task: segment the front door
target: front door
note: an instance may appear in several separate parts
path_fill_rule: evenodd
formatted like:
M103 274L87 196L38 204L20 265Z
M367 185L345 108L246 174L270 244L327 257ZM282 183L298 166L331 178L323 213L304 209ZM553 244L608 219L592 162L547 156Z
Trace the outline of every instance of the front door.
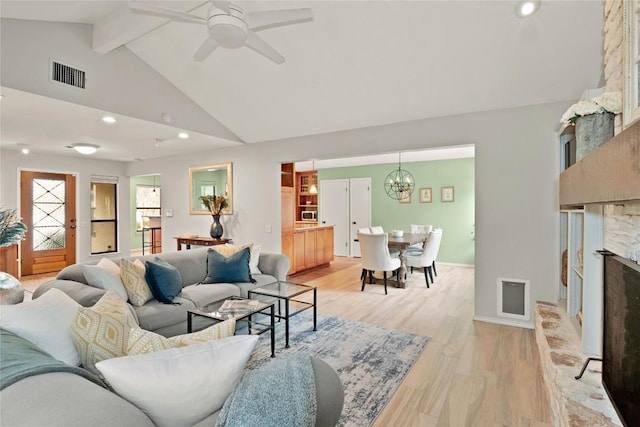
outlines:
M21 171L21 209L22 221L27 227L27 232L24 240L21 245L21 269L22 275L28 275L60 271L65 266L75 264L76 244L76 225L75 190L76 184L74 175L28 171Z

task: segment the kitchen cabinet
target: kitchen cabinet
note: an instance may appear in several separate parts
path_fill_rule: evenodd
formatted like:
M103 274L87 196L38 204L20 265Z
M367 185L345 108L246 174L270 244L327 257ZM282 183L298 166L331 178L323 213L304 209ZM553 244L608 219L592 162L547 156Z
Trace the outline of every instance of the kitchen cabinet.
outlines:
M325 226L321 227L311 227L297 228L294 233L293 245L294 249L293 267L295 273L305 270L328 264L333 260L333 226Z

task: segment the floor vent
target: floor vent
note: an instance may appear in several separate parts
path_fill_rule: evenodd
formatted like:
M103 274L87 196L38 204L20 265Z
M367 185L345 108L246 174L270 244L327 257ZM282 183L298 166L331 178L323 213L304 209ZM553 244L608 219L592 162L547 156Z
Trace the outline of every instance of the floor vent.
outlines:
M81 70L53 61L51 63L51 79L58 82L76 87L78 88L85 89L85 85L86 81L85 72Z
M498 316L522 320L530 320L530 282L527 280L514 279L498 278L497 283L497 292Z

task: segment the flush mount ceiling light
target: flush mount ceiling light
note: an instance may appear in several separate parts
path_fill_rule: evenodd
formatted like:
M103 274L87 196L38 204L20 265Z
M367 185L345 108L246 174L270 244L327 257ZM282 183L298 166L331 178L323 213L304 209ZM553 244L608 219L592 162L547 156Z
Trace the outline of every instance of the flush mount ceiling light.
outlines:
M104 116L103 118L102 116L102 121L106 123L111 124L116 123L116 119L114 117L110 116Z
M516 8L516 17L522 18L530 16L534 14L539 9L540 5L540 0L525 0L517 3Z
M181 132L178 134L178 138L183 139L187 139L189 138L189 134L185 132Z
M67 147L67 148L71 148L78 152L79 153L86 155L94 154L100 147L99 145L87 143L75 143L68 146Z
M411 173L401 168L401 153L399 153L399 159L398 168L387 175L384 186L387 194L391 199L399 200L403 199L411 195L415 186L415 180Z

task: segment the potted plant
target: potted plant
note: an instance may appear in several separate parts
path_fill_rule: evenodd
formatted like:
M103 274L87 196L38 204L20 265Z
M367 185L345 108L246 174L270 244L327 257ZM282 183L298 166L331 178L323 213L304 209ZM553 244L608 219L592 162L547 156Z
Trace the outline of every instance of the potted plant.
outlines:
M220 239L222 236L224 231L222 226L220 223L220 216L223 210L228 207L228 203L226 197L222 196L210 195L206 195L199 198L212 215L214 221L213 222L210 229L210 234L212 238L216 239Z
M16 209L4 209L0 207L0 248L10 246L24 239L25 234L27 230L26 226L22 223L16 213ZM5 272L0 272L0 304L13 304L22 302L24 298L24 290L20 282L13 276Z
M576 160L580 160L600 145L613 137L614 133L614 116L622 112L622 98L620 92L609 92L593 98L588 101L580 101L572 105L562 116L561 121L566 124L576 125Z

